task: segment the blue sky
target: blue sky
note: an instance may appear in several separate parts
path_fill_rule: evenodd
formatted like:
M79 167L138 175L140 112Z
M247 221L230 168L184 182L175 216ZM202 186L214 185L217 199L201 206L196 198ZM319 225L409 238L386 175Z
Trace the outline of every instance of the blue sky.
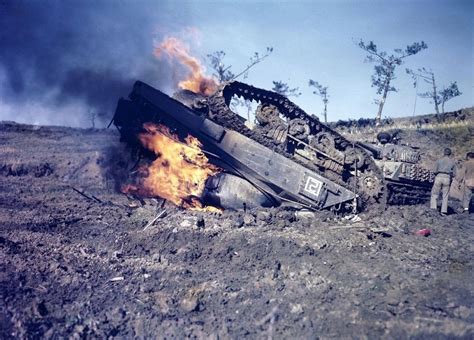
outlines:
M307 85L310 78L318 81L329 88L330 100L328 107L329 119L333 120L374 116L378 107L372 102L377 96L370 80L374 64L364 63L365 53L353 43L360 39L374 41L381 50L389 51L399 47L403 48L412 42L424 40L428 45L428 49L406 59L406 63L399 68L394 84L400 91L389 95L382 115L391 117L413 115L415 92L410 77L405 74L405 68L425 67L434 70L439 88L456 80L463 95L452 100L446 104L446 110L452 110L473 105L473 33L474 1L414 1L195 1L186 2L179 15L175 15L168 29L178 31L181 26L195 26L201 33L199 43L192 50L203 59L210 51L223 50L227 53L225 60L237 71L244 68L250 55L255 51L263 51L266 46L271 46L275 49L272 55L253 69L245 81L260 87L271 88L273 80L281 80L294 87L299 87L303 95L292 99L309 113L319 114L322 110L322 104ZM435 112L433 106L427 99L417 98L416 114ZM175 13L174 5L163 11L160 16L166 19L168 12ZM425 91L425 84L420 83L420 92Z
M207 54L221 49L227 53L225 60L237 72L243 69L254 52L263 52L268 45L274 48L272 55L252 69L246 82L269 90L274 80L286 81L291 87L299 87L303 95L292 99L307 112L319 115L322 111L322 102L307 85L309 78L329 87L328 117L331 121L375 116L378 107L372 102L378 97L370 82L374 64L364 63L365 53L355 45L359 39L375 41L380 50L391 51L422 40L428 44L428 49L406 59L406 63L397 70L397 78L393 84L401 91L388 94L383 117L409 116L413 114L415 90L405 68L425 67L434 71L439 89L456 80L463 94L446 104L446 111L473 106L473 35L474 1L462 0L395 0L271 1L241 1L75 0L2 0L0 5L0 119L29 123L80 126L90 126L89 113L106 111L110 118L118 97L127 95L137 78L172 94L176 73L165 60L157 60L153 54L154 45L166 37L173 36L183 38L190 44L193 54L205 62ZM432 113L435 109L428 99L417 98L416 114ZM419 92L429 90L421 82Z

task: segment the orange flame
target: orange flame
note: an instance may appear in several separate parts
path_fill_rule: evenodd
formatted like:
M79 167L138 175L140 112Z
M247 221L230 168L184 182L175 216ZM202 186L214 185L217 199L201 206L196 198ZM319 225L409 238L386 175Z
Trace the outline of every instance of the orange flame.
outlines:
M201 150L202 144L195 137L188 135L184 143L180 141L177 135L171 133L168 127L147 122L144 126L145 132L140 134L139 138L144 147L153 152L158 157L145 169L141 169L142 175L141 184L139 188L135 186L128 186L124 188L124 192L136 192L143 195L152 196L158 196L168 200L179 206L195 210L220 211L215 207L204 207L199 199L203 193L206 179L220 171L217 167L208 163L208 159Z
M181 89L185 89L207 96L214 94L216 92L218 85L216 80L212 77L205 75L205 70L200 61L195 57L190 55L189 48L181 41L173 37L168 37L160 45L155 48L155 56L159 58L165 53L171 58L177 60L190 71L187 78L179 82L178 85Z

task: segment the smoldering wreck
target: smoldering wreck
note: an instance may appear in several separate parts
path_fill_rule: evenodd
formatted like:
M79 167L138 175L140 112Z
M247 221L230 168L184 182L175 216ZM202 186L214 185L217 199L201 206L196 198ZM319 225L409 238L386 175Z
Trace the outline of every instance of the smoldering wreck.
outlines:
M219 85L196 77L172 97L138 80L127 97L119 100L112 123L118 130L81 129L30 126L8 122L0 123L2 146L0 157L0 225L1 337L101 337L126 337L275 338L352 337L356 334L366 337L473 337L472 290L472 214L454 214L442 219L424 204L434 175L420 161L423 144L428 145L433 136L455 144L460 141L444 130L402 130L403 139L422 141L418 149L395 142L392 133L370 141L350 138L317 120L282 95L239 82ZM251 126L229 107L235 95L256 103L256 126ZM464 138L470 135L468 123L473 121L473 110L467 110L457 133Z

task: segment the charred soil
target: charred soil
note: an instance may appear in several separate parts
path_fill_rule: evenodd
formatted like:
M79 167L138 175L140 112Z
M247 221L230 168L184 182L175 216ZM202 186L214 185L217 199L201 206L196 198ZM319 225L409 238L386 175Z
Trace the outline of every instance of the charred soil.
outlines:
M276 209L241 212L205 213L182 210L158 199L134 199L118 192L117 182L133 165L116 132L111 130L87 130L0 123L0 337L36 338L41 337L147 337L282 338L346 337L394 338L417 337L474 337L473 260L474 214L451 214L442 218L425 205L407 206L391 206L381 215L361 214L361 222L323 212L314 217ZM416 230L431 228L431 235L427 237L415 235ZM148 223L158 216L154 224Z

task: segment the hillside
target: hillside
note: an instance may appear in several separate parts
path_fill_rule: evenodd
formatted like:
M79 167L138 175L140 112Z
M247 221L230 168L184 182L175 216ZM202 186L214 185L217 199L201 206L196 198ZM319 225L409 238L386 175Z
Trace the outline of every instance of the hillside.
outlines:
M376 141L376 136L379 131L387 131L393 134L397 134L401 139L401 143L420 148L423 152L423 164L429 167L443 151L444 147L450 147L453 151L455 158L459 160L464 159L466 152L474 150L474 107L468 108L443 114L431 114L419 116L389 119L383 122L382 126L375 128L375 119L364 119L345 121L329 124L347 138L356 141L371 142Z
M159 199L138 199L119 193L121 173L134 166L116 131L32 126L6 122L0 124L0 338L109 338L191 337L206 338L304 338L317 337L419 338L474 337L474 294L473 273L474 214L453 214L442 218L426 206L390 206L382 215L362 214L359 222L331 213L321 213L314 216L280 209L217 213L194 212L181 209ZM466 142L473 143L466 131L473 127L461 124L455 129L407 129L400 132L403 138L419 144L428 160L445 145L457 147ZM429 237L417 236L415 232L424 228L432 229ZM349 130L350 136L364 136L363 132ZM459 208L454 200L451 207Z

